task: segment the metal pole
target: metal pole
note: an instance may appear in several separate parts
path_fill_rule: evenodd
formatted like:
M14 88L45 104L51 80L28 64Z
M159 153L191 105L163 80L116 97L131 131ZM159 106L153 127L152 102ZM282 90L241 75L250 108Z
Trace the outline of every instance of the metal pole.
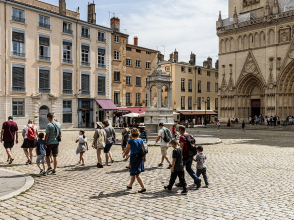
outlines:
M205 127L206 125L206 106L207 102L205 102Z

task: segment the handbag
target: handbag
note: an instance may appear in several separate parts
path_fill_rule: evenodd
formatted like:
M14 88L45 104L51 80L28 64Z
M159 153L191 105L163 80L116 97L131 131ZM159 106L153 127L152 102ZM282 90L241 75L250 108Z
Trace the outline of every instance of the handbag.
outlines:
M102 135L101 131L98 131L99 136L97 140L97 149L100 149L105 148L105 144L103 135Z
M61 142L61 136L59 135L57 127L54 125L55 124L51 122L51 123L54 127L56 131L57 135L56 140L59 142Z
M143 140L141 146L139 153L139 154L142 158L146 156L146 149L147 148L143 147Z

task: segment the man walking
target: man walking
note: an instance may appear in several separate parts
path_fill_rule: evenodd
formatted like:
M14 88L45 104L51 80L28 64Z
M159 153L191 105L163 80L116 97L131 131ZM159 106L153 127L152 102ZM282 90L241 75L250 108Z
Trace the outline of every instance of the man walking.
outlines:
M11 116L9 116L7 121L3 123L1 133L1 144L3 140L4 142L4 147L8 156L8 160L6 161L10 164L12 163L14 159L12 157L12 149L14 145L14 138L16 135L16 145L18 142L18 128L17 124L13 121L13 117Z
M172 166L171 161L170 163L168 156L167 157L167 152L169 145L170 140L171 142L172 136L170 130L168 128L164 127L164 124L162 123L159 124L160 129L155 144L161 139L161 150L162 158L161 162L158 166L160 167L163 166L164 158L169 164L168 168L169 170Z
M58 162L57 158L58 154L59 138L59 136L61 136L62 131L59 123L53 120L53 114L49 113L47 114L47 118L49 121L48 125L47 123L45 134L46 132L45 140L47 145L46 152L46 162L48 167L47 174L51 173L51 171L53 175L56 175L56 171ZM52 171L52 168L50 164L50 159L49 157L51 153L52 150L53 159L54 163L54 168Z

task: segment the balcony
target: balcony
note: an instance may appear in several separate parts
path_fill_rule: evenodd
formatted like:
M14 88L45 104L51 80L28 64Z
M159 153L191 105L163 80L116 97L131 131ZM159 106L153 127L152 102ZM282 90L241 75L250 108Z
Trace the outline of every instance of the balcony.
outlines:
M98 64L98 68L106 69L106 65L104 64Z
M88 62L83 61L82 60L81 65L84 66L90 67L90 63Z
M102 42L106 42L106 39L102 37L98 37L98 41Z
M63 33L70 34L71 34L72 36L73 32L71 29L63 28Z
M50 29L50 25L42 22L39 22L39 27L45 28L46 29Z
M98 90L98 96L106 96L106 93L104 92L99 92Z
M25 19L21 17L13 16L12 15L12 20L17 22L24 23L25 23Z
M25 58L25 53L17 52L18 51L13 51L12 54L12 56L18 57Z
M90 95L90 91L82 90L81 93L81 95Z
M83 33L82 31L81 36L81 37L90 39L90 35L87 33Z
M73 90L67 89L63 89L63 94L73 94Z
M69 59L63 59L63 61L61 62L68 64L73 64L73 60Z
M188 92L192 92L192 89L189 89Z
M13 86L12 89L12 91L17 92L25 92L26 88L24 87L17 86Z
M51 60L50 57L45 56L43 55L39 55L39 60L50 61Z
M143 105L140 103L136 103L135 106L140 107Z
M127 105L128 107L133 105L131 104L133 103L126 103L126 107Z
M49 89L39 88L39 93L50 93L51 90Z

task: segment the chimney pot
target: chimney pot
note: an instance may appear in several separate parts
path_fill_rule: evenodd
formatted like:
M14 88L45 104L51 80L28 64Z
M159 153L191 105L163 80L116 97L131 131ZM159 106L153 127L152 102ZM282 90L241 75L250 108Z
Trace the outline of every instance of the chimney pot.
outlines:
M120 19L116 17L112 17L110 20L110 25L112 30L113 29L115 31L120 32Z
M59 0L59 14L65 16L66 16L66 5L65 0Z
M137 46L138 46L138 37L136 35L134 38L134 45Z
M94 24L96 24L96 20L95 5L93 0L93 4L92 2L90 5L88 1L88 22Z

